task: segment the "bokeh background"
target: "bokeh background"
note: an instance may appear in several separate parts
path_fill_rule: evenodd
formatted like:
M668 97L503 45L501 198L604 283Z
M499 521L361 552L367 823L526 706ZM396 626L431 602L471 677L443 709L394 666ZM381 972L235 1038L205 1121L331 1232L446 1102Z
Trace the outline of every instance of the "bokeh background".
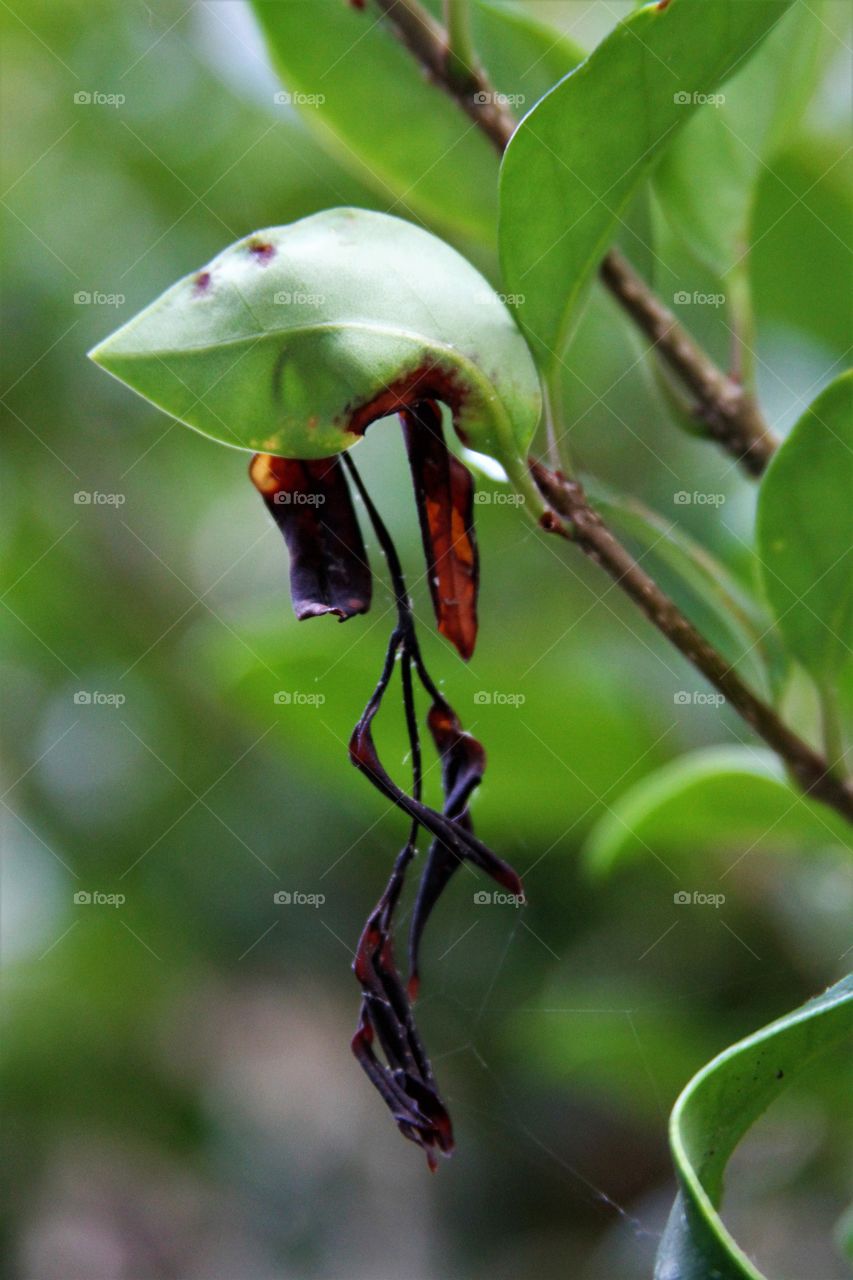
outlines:
M420 1021L456 1123L458 1152L434 1177L398 1133L347 1049L359 1002L350 953L404 832L404 823L347 765L345 740L380 668L392 603L383 585L368 618L297 624L289 608L286 553L246 475L247 458L173 424L87 363L86 350L173 281L245 233L339 204L388 207L366 173L329 157L310 123L273 99L278 87L246 5L165 0L16 0L0 7L3 54L3 724L3 1275L20 1280L297 1280L539 1276L615 1280L646 1276L674 1193L665 1124L677 1092L709 1057L842 975L852 884L836 848L751 852L725 880L725 907L678 909L674 889L716 891L739 848L698 864L686 847L674 870L652 856L596 882L583 869L583 837L629 784L693 746L749 741L743 725L716 708L673 701L697 679L592 567L526 526L517 509L491 502L477 508L483 572L480 647L468 667L433 632L399 431L383 423L359 449L363 471L410 568L428 661L490 757L474 816L482 836L525 875L528 907L476 905L477 880L459 874L428 927ZM780 432L838 368L850 341L849 172L845 167L850 33L846 5L826 3L815 16L825 27L822 80L784 148L763 172L755 206L753 267L762 399ZM570 355L563 390L577 458L611 485L639 496L736 563L751 532L753 495L727 461L673 428L631 335L609 301L596 295ZM833 1280L847 1273L832 1239L848 1173L841 1063L833 1062L786 1095L749 1135L730 1170L726 1219L761 1265L782 1280ZM590 47L629 4L553 2L528 7ZM727 495L720 510L673 506L673 473ZM389 705L381 730L386 759L405 777L404 745ZM278 890L325 895L321 907L275 904ZM703 314L704 337L725 360L725 335ZM684 288L713 287L696 264L684 263ZM124 896L119 905L74 902L79 893ZM75 101L78 93L121 95L120 104ZM461 244L494 279L489 252Z

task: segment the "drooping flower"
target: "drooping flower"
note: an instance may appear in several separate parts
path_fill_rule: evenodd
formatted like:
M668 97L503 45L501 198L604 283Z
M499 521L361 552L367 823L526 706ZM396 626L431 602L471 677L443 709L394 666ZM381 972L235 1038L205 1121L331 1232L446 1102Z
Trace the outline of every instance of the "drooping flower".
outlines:
M253 452L249 474L288 546L292 603L300 620L330 614L344 621L370 609L372 573L349 486L355 484L387 562L398 611L379 681L350 739L350 760L410 821L408 838L358 943L353 967L363 995L353 1050L405 1136L424 1147L430 1164L453 1147L452 1127L414 1021L412 1006L419 985L418 947L430 912L456 869L467 860L513 893L522 893L517 873L475 837L467 804L485 769L485 754L434 683L423 662L403 572L393 542L349 454L372 424L395 413L400 417L413 483L430 591L439 630L467 660L476 643L479 564L473 521L474 484L470 472L446 445L440 404L447 406L462 445L497 458L537 519L544 511L524 457L540 411L540 389L531 357L508 312L483 278L452 248L406 221L361 210L341 208L250 236L180 282L91 353L96 362L184 423L221 442ZM398 664L412 761L411 787L398 786L379 759L371 727ZM410 927L408 986L403 983L394 957L393 917L422 830L431 838ZM441 761L444 802L441 813L423 803L421 745L414 691L415 676L431 698L427 726Z

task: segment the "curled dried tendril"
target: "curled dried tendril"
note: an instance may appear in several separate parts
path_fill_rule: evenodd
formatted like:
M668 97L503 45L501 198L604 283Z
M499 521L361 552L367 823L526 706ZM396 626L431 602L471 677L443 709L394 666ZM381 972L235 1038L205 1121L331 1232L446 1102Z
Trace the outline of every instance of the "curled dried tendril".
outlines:
M396 859L387 885L369 916L357 946L353 968L362 992L361 1009L351 1048L405 1137L423 1147L432 1170L439 1154L453 1151L452 1125L414 1019L413 1004L419 989L419 951L425 925L440 895L462 862L468 861L518 896L523 890L517 873L475 836L468 807L471 794L482 779L486 761L484 747L468 732L429 674L420 651L411 604L397 550L349 454L308 462L256 454L249 472L287 543L291 560L291 594L299 619L331 613L344 620L368 609L371 597L371 575L347 480L347 473L361 498L388 566L397 609L379 680L350 738L350 761L410 820L408 838ZM433 401L418 401L400 411L412 475L433 602L440 630L466 659L473 652L477 630L478 555L473 526L473 481L466 468L451 455L444 441L440 407ZM411 789L406 791L393 780L380 759L373 736L373 723L398 666L412 763ZM394 953L394 915L423 830L431 839L413 911L408 943L408 982L403 982ZM431 700L426 723L441 762L444 801L441 813L422 802L422 751L415 697L415 678Z

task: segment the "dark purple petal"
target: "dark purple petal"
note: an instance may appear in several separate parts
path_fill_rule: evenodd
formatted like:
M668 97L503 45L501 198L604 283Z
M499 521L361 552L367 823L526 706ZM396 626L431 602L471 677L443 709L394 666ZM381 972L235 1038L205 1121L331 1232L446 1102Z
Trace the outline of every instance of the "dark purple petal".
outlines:
M461 857L466 858L489 874L511 893L522 894L521 881L511 866L499 858L465 826L439 813L403 792L392 780L380 762L372 736L370 724L363 719L356 727L350 739L349 749L351 762L371 780L378 790L409 816Z
M290 582L293 607L299 620L331 613L343 620L367 611L371 602L372 581L366 552L345 475L336 456L319 460L296 460L256 453L250 467L250 476L284 538L290 555Z
M353 1052L385 1102L403 1135L423 1148L431 1170L436 1168L436 1149L448 1155L454 1147L451 1122L440 1096L412 1014L411 1006L396 969L390 929L393 904L382 899L370 917L360 939L353 968L362 989L362 1006L358 1027L352 1041ZM373 1050L374 1037L378 1040L386 1060L382 1062Z
M467 858L512 893L520 896L523 891L520 880L513 868L475 839L467 805L471 794L483 777L486 761L485 750L475 738L464 731L458 718L446 703L434 703L428 717L428 724L442 763L442 781L445 798L444 815L451 823L454 831L463 835L463 848L453 847L439 835L432 841L414 905L409 937L409 995L415 999L419 986L419 948L425 926L435 904L462 861Z

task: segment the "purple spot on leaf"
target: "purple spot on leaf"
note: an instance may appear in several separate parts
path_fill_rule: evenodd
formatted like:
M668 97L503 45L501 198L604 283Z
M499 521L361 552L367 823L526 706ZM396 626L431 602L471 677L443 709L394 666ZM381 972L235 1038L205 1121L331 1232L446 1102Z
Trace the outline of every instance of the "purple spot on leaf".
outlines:
M261 265L265 265L272 260L276 251L274 246L270 243L257 238L253 238L248 243L248 247L249 251Z

